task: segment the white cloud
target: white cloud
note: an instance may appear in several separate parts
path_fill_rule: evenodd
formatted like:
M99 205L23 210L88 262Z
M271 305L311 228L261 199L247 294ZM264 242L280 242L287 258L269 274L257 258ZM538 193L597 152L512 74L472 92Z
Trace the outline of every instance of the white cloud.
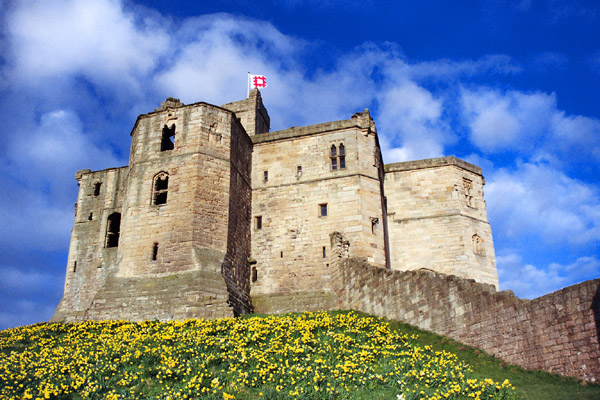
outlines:
M18 84L30 86L47 85L49 79L81 75L95 83L128 84L128 89L138 86L138 75L144 75L152 71L156 65L159 57L167 48L169 39L164 30L157 22L150 18L136 18L133 14L124 12L120 0L89 0L84 2L75 0L60 0L50 2L39 0L17 2L14 8L8 12L7 34L10 45L11 72L8 76Z
M519 297L532 299L574 284L590 279L594 279L600 276L600 261L595 257L581 257L567 265L562 265L557 263L553 263L544 267L540 267L525 263L520 255L513 253L496 256L501 290L510 289Z
M381 139L386 162L402 161L441 156L443 153L444 145L452 142L456 139L442 118L443 106L442 100L434 97L432 93L411 81L405 81L395 86L387 89L377 96L379 107L378 126L383 133Z
M463 116L470 130L472 142L482 150L486 152L498 152L506 150L514 150L527 151L536 147L539 138L549 130L552 117L556 111L556 101L555 96L542 93L527 94L515 91L503 92L486 88L475 91L462 89L461 99L463 108Z
M504 92L488 88L480 88L476 90L462 89L461 97L463 119L470 131L470 139L478 148L487 153L497 153L505 151L513 151L528 155L532 153L536 156L549 156L558 162L562 157L572 163L596 162L600 160L600 120L585 116L569 115L557 108L556 95L538 92L530 93L515 91Z
M501 169L487 178L486 193L487 208L490 220L495 229L494 234L513 239L526 234L533 234L550 243L560 243L573 245L600 242L600 195L598 187L570 178L560 171L543 163L521 163L513 170Z

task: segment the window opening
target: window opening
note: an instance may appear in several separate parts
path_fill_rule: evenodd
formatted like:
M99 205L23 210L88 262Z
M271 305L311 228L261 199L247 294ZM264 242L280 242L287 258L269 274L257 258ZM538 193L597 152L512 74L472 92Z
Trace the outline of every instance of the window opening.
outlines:
M337 150L335 145L332 145L330 151L331 165L331 169L333 170L337 170Z
M88 217L88 220L91 221L93 220L93 212L91 212Z
M158 253L158 249L159 245L158 243L154 243L153 245L152 252L152 260L155 261L157 260Z
M326 258L326 246L323 246L322 249L322 257L325 258Z
M263 174L263 179L265 182L268 181L268 172L266 169Z
M379 222L379 218L376 217L372 217L370 218L371 222L371 229L373 234L376 234L376 232Z
M320 204L319 207L319 213L320 217L326 217L328 215L327 204Z
M339 165L340 169L344 169L346 168L345 161L345 146L342 144L340 144L339 147Z
M167 204L168 184L169 175L165 172L160 172L162 173L157 174L154 180L154 185L153 204L158 205Z
M257 280L257 269L254 265L252 268L252 282L256 282Z
M161 151L166 151L173 150L174 148L175 125L176 124L173 124L170 129L166 124L163 128L162 133L161 147Z
M297 166L297 177L300 177L302 174L302 166Z
M77 270L77 261L75 261L73 265L73 272L76 272Z
M256 216L255 219L255 226L256 230L258 230L262 229L262 216Z
M280 254L280 258L283 258L283 251L281 251Z
M94 186L94 196L98 196L100 194L100 190L102 183L100 182L96 182Z
M105 247L107 248L118 247L119 238L120 232L120 226L121 214L116 212L108 217L107 223L106 242Z

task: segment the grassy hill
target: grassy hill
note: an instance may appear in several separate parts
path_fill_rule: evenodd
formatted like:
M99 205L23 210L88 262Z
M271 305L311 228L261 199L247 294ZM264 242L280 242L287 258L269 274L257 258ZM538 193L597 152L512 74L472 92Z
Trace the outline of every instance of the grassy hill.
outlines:
M5 399L354 399L425 399L434 400L457 399L600 399L600 385L583 385L578 381L543 373L527 371L508 365L479 351L413 327L355 312L322 312L268 316L248 316L236 319L130 323L125 321L85 322L80 324L39 324L0 332L0 398Z

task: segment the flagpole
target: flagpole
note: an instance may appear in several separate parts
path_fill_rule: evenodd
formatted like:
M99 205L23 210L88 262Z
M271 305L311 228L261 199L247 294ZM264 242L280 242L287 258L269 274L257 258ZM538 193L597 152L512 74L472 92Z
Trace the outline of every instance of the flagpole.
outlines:
M249 97L250 87L250 72L248 72L247 81L247 98Z

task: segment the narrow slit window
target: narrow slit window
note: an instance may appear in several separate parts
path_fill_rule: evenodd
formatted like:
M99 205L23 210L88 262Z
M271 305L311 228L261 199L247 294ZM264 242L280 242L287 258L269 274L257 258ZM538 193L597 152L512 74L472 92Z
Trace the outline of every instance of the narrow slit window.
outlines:
M91 221L93 220L93 212L91 212L88 217L88 220Z
M262 229L262 216L256 216L255 219L255 226L256 230L258 230Z
M161 148L161 152L166 151L173 150L174 148L175 127L175 123L169 128L166 124L163 128L162 133Z
M331 168L333 170L337 170L338 167L337 162L337 149L335 145L332 145L330 150Z
M168 185L169 175L165 172L161 172L155 176L154 181L153 190L154 188L153 199L153 204L158 205L167 204Z
M325 258L326 258L326 246L323 246L322 249L322 257Z
M300 177L302 174L302 166L297 166L297 177Z
M266 169L263 173L263 179L265 182L268 181L268 172Z
M257 280L257 268L253 266L252 269L252 278L251 276L252 282L256 282Z
M340 169L344 169L346 168L345 159L345 148L343 144L340 144L339 147L339 167Z
M74 273L77 272L77 261L75 261L73 265L73 271Z
M119 238L120 232L120 228L121 214L115 212L109 216L107 221L106 242L105 247L107 248L118 247Z
M283 258L283 251L281 251L280 254L280 258Z
M156 261L157 260L159 244L157 243L153 243L152 252L152 261Z
M100 182L96 182L94 186L94 196L99 196L102 183Z

